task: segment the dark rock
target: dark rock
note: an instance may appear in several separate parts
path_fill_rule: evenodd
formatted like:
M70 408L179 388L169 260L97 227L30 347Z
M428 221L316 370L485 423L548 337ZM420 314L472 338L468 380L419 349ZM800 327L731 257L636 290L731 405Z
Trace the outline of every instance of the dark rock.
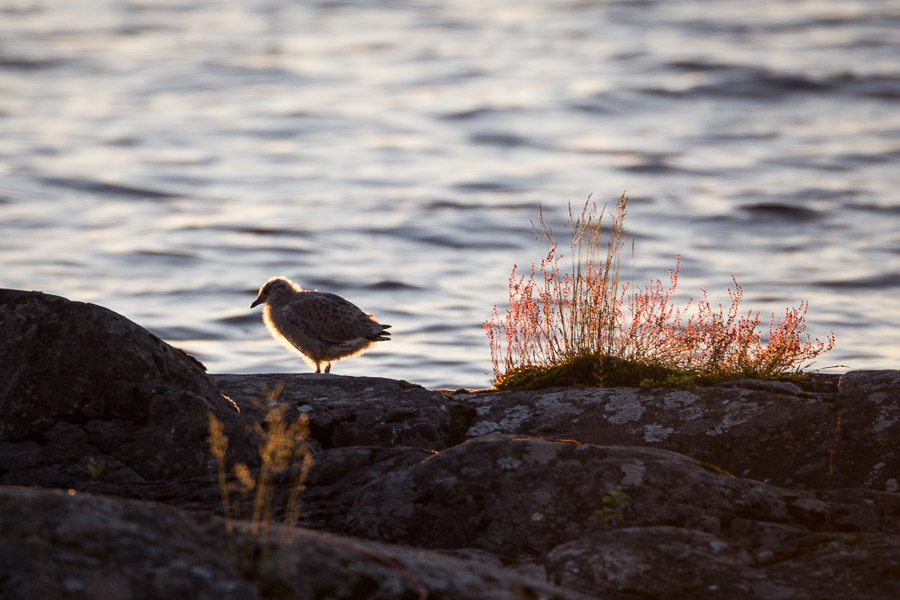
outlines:
M774 550L754 553L733 540L689 529L659 526L655 527L631 527L596 534L556 547L547 558L549 580L559 585L605 598L725 598L732 600L786 598L811 600L825 598L894 598L900 588L895 566L900 560L900 537L875 534L820 533L807 535Z
M229 537L222 519L202 517L159 504L21 488L0 488L0 528L4 533L0 553L0 596L7 600L32 600L38 598L175 598L252 600L258 598L327 598L335 600L418 598L442 598L446 600L543 598L557 600L590 598L577 593L494 567L432 553L273 525L266 533L256 534L240 524Z
M134 323L105 308L36 292L0 290L0 370L5 374L0 383L0 398L4 399L0 416L0 441L14 441L38 436L61 420L82 423L95 419L113 419L144 425L158 413L184 410L181 404L194 402L203 404L205 409L214 409L215 388L200 363L188 355L173 348ZM164 399L166 390L178 394L177 399Z
M755 570L764 576L751 588L756 598L790 597L790 593L797 591L792 597L800 599L851 598L889 599L897 597L900 592L900 541L897 536L850 533L821 533L808 536L758 558Z
M832 461L835 478L843 487L866 487L891 491L900 491L900 385L900 371L852 371L842 376L838 395L836 435L837 442Z
M548 579L562 586L607 598L627 597L692 598L727 598L733 600L756 597L747 588L748 581L752 584L765 582L765 572L753 573L754 558L752 553L740 544L715 535L695 530L669 526L650 526L646 527L627 527L592 534L557 547L547 556Z
M214 375L219 389L241 407L242 412L248 415L258 411L250 399L261 397L261 388L272 390L281 382L285 383L277 401L295 406L309 416L311 435L322 448L353 446L377 446L386 447L407 446L438 450L463 442L476 413L470 404L407 382L373 377L351 377L327 374L267 374L262 375Z
M303 499L303 509L300 522L305 526L328 531L341 532L345 529L345 517L366 485L391 473L417 463L431 456L434 452L416 448L387 448L352 446L319 451L315 456L315 463L307 479Z
M738 539L751 547L759 545L767 534L761 534L753 523L790 525L801 531L863 531L900 533L900 494L862 490L822 491L785 490L750 479L735 478L714 467L675 453L651 448L597 446L495 435L470 441L368 484L348 516L348 534L429 548L473 547L514 557L543 555L559 545L616 525L595 512L604 508L603 497L620 485L632 497L623 511L624 521L633 526L675 525ZM735 529L731 527L737 518L748 522Z
M207 375L198 362L124 318L100 307L37 293L0 290L0 518L0 597L391 598L465 598L625 598L670 597L895 599L900 583L900 501L896 441L900 435L900 371L852 372L839 378L820 376L802 382L744 381L691 390L567 389L496 393L437 393L403 381L323 375ZM266 426L266 401L283 408L287 420L307 414L315 463L305 483L299 525L329 533L276 525L255 533L247 523L232 523L234 534L213 513L223 514L216 464L207 445L209 411L221 421L228 439L228 469L242 461L256 474L259 461L257 429ZM280 473L272 490L273 521L280 521L290 490L290 476ZM71 489L75 495L14 487L10 485Z
M159 598L174 597L242 599L260 597L254 586L234 575L235 569L211 542L213 538L200 536L200 528L192 514L158 505L76 494L4 486L0 491L0 521L4 533L0 561L0 596L13 599L44 598Z
M209 411L228 423L238 436L237 410L221 396L199 362L121 316L102 307L35 292L0 290L0 429L0 485L24 484L84 489L101 476L104 482L126 484L207 476L215 471L206 444Z
M348 516L348 534L426 548L477 549L503 558L506 562L533 561L545 565L550 581L600 597L668 597L817 598L827 589L838 597L889 598L888 591L898 584L870 578L876 573L891 573L900 549L900 494L862 490L794 491L731 476L709 465L668 451L634 447L603 447L496 435L470 441L368 484ZM620 489L630 496L620 511L621 520L603 512L605 495ZM800 575L812 562L820 575L812 579ZM850 566L864 561L867 566L859 571Z

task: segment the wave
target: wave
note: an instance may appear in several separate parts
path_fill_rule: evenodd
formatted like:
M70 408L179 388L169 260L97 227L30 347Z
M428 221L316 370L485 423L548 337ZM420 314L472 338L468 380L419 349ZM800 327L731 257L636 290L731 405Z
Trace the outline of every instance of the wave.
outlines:
M90 179L63 177L42 177L38 180L56 187L94 194L138 199L159 200L168 200L183 197L179 194L119 184L106 183Z

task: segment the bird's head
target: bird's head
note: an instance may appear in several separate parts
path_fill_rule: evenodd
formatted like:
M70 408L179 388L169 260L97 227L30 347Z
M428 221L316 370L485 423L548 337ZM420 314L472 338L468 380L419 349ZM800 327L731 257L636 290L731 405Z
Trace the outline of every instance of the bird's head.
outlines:
M251 305L251 309L256 306L273 300L277 302L279 298L295 293L301 289L297 284L295 284L285 277L273 277L266 282L260 289L257 297Z

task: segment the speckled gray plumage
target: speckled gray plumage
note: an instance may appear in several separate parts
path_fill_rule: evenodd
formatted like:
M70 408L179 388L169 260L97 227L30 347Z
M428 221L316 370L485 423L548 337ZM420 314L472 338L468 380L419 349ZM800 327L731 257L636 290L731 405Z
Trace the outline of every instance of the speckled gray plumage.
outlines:
M390 333L385 330L392 326L379 324L372 316L345 299L333 293L302 289L299 285L284 277L273 277L261 287L257 299L251 304L251 308L264 302L263 319L272 336L287 348L298 351L305 360L320 372L323 363L325 373L330 372L332 362L363 353L375 342L389 340Z

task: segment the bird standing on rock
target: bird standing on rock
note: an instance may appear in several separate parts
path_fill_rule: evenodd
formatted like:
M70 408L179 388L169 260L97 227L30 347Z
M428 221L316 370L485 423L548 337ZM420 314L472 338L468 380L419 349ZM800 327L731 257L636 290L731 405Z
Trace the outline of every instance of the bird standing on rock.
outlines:
M263 319L271 335L287 348L296 350L319 373L324 362L324 373L329 373L332 362L363 353L375 342L390 340L390 332L385 331L392 326L379 324L372 315L364 312L354 304L333 293L305 290L299 285L284 277L273 277L262 286L251 308L264 303Z

